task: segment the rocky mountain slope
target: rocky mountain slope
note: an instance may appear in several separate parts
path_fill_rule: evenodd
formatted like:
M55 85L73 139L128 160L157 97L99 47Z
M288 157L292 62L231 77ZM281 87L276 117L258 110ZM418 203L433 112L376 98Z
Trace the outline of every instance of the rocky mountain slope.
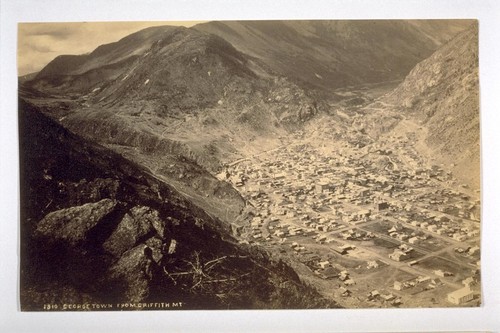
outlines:
M330 100L346 98L325 92L335 87L402 78L413 65L428 55L449 37L464 27L466 21L334 21L245 22L213 22L190 28L164 26L145 29L113 43L101 46L89 54L78 56L60 56L45 67L34 79L23 84L21 90L29 95L44 94L65 102L44 108L49 116L59 121L68 129L86 138L103 144L176 184L178 189L198 200L200 204L208 202L205 209L215 216L234 219L243 206L229 188L219 190L220 184L202 169L219 172L224 164L282 145L284 137L318 114L330 111ZM221 207L217 202L221 197L227 202ZM44 104L34 96L31 102Z
M162 38L166 34L172 33L177 27L164 26L160 27L151 27L125 37L116 42L100 46L90 53L81 55L61 55L57 57L46 66L36 75L35 80L37 86L41 89L49 89L57 85L59 93L64 89L80 92L84 89L96 83L112 79L116 76L116 72L119 71L120 65L129 62L146 53L149 49L151 44Z
M427 144L435 150L434 156L440 156L440 161L447 164L453 164L455 173L467 183L479 189L479 166L480 152L479 145L480 139L479 118L478 33L477 22L468 29L457 36L425 60L418 64L395 90L384 98L385 102L393 104L404 111L408 115L416 118L428 129Z
M144 168L101 146L89 142L71 133L43 114L33 105L20 100L20 148L24 153L21 157L21 302L23 310L40 310L47 304L58 306L57 310L64 310L63 304L76 305L69 310L98 310L90 304L112 304L110 310L117 310L117 304L127 304L128 309L160 309L143 305L154 302L182 304L183 309L337 307L334 303L324 300L315 291L301 283L295 273L283 262L274 260L260 250L235 243L225 225L213 218Z
M312 88L325 90L330 94L332 89L347 86L401 79L412 69L415 64L427 57L441 45L467 26L467 21L463 20L450 21L430 20L379 20L297 21L229 21L211 22L197 25L195 29L220 36L235 46L238 50L261 60L275 72L292 79L302 87L308 89Z
M223 164L260 150L273 148L281 144L279 137L286 134L288 130L314 116L322 108L322 103L318 103L304 91L286 79L274 76L265 70L263 64L238 51L231 45L219 37L187 28L161 27L151 31L147 29L115 43L99 48L72 67L58 65L60 60L55 60L33 80L20 87L23 94L39 105L43 105L50 97L42 101L36 96L51 95L54 101L65 101L56 105L44 106L47 115L61 122L65 127L82 136L105 145L109 148L146 167L198 202L210 214L231 221L241 212L242 201L230 186L219 182L206 171L218 172ZM138 45L142 53L135 51L129 58L121 54ZM121 55L115 63L111 61L117 54ZM57 67L63 68L58 75L54 73Z

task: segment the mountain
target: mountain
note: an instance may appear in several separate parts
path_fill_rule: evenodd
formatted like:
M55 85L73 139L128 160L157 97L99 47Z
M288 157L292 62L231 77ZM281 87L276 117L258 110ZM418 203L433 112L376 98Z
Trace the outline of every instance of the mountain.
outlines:
M315 291L301 282L295 272L283 262L258 249L237 244L224 224L213 218L144 168L101 146L87 141L71 133L43 114L33 105L20 100L20 107L21 189L21 302L23 310L42 310L45 304L79 304L82 310L97 310L103 308L90 308L91 304L112 304L114 311L119 304L137 304L143 309L157 310L162 308L144 306L154 302L182 304L182 309L267 308L311 308L338 307L335 303L325 300Z
M81 55L61 55L57 57L41 70L36 77L37 80L46 79L53 79L57 77L71 76L80 75L96 69L112 65L126 60L135 58L146 53L152 44L166 34L171 33L179 28L172 26L160 26L147 28L127 36L116 42L103 45L100 46L90 53Z
M479 188L480 179L479 167L480 153L479 144L480 140L479 109L478 40L478 28L476 22L468 29L457 36L415 67L400 85L383 100L401 109L407 114L418 119L428 131L427 140L428 145L435 151L434 156L438 156L442 163L453 164L454 172L467 184L472 184L475 188Z
M361 99L351 92L339 92L326 95L326 91L342 86L402 78L419 61L429 55L456 32L471 22L466 20L448 21L270 21L212 22L191 28L165 26L145 29L110 44L101 46L87 55L57 57L32 80L21 85L20 92L45 113L71 131L100 144L143 166L187 196L214 217L236 224L245 204L238 192L227 183L213 177L228 164L284 145L290 133L301 129L305 123L321 114L332 114L338 95L353 107L369 101L365 94Z
M101 46L89 54L78 56L60 56L47 65L26 87L48 94L63 96L71 106L71 112L64 112L65 106L52 115L61 119L66 127L86 137L119 149L124 147L141 148L146 140L149 147L154 146L152 153L162 154L168 152L183 156L214 172L220 171L222 165L258 152L275 148L284 143L279 139L319 113L330 112L330 101L346 98L330 92L335 88L403 78L416 63L429 55L447 39L466 25L467 20L437 21L270 21L212 22L191 28L163 26L145 29L124 38L117 42ZM155 170L163 166L151 165ZM366 100L357 98L354 103Z
M139 32L116 43L100 47L70 68L66 66L57 75L55 69L60 61L56 59L37 75L35 79L22 86L21 90L26 97L42 93L54 95L53 100L65 101L46 108L47 114L62 123L65 127L86 138L100 143L147 167L156 174L164 178L202 205L210 214L233 221L241 211L243 204L237 192L226 183L221 183L206 171L219 172L222 165L262 150L274 148L281 144L280 138L291 128L313 116L324 104L318 103L304 91L286 79L274 76L265 70L261 63L240 52L220 37L188 28L160 27ZM134 56L122 56L123 49ZM138 46L142 52L127 50ZM42 102L32 97L34 103Z
M275 72L292 79L302 87L320 89L330 92L334 88L401 79L420 61L427 57L446 41L465 28L470 21L462 20L403 20L348 20L328 21L324 20L308 21L228 21L212 22L196 25L195 29L217 35L228 41L238 50L261 60Z
M18 77L19 82L22 83L33 80L36 76L37 76L38 72L34 72L32 73L27 74Z

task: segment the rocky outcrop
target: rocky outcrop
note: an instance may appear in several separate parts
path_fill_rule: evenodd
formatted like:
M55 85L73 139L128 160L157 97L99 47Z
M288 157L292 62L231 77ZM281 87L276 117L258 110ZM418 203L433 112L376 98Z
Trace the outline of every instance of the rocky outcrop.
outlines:
M122 298L132 302L141 302L148 298L150 291L150 282L153 278L152 273L154 263L151 258L146 257L144 250L147 248L143 243L125 252L120 258L109 270L109 279L118 283L123 288L122 293Z
M36 231L39 234L54 240L63 240L74 246L86 240L89 231L101 223L106 223L105 217L111 213L116 206L116 201L109 199L104 199L98 202L85 204L81 206L73 207L56 211L49 214L38 223Z
M165 231L164 222L159 219L158 212L148 207L140 206L134 207L127 213L125 215L109 238L104 242L103 247L105 250L117 257L119 257L126 251L135 246L142 241L153 235L164 235Z
M41 310L46 303L82 304L86 302L105 304L152 302L185 302L188 309L263 308L274 302L286 306L289 295L301 295L306 291L308 300L296 302L297 307L322 306L335 307L335 303L324 301L315 290L302 284L296 275L286 270L275 271L267 266L273 265L265 253L238 246L224 225L188 200L171 187L136 165L104 147L92 144L69 132L28 105L20 102L20 143L23 154L21 173L21 306L23 310ZM289 281L286 294L282 293L284 281ZM70 310L86 310L81 307Z

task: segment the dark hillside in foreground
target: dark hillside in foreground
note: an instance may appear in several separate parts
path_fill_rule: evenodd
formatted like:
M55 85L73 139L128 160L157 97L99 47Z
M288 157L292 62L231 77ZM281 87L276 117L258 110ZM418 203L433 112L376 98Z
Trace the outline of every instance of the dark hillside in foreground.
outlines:
M186 309L289 308L313 308L336 307L332 302L324 300L312 289L301 283L295 273L286 264L272 260L267 254L258 249L237 245L223 226L165 184L140 167L105 148L79 138L39 112L34 106L20 100L20 122L21 174L21 302L23 310L42 310L44 304L58 305L57 310L64 310L61 304L112 304L115 311L118 303L176 302Z

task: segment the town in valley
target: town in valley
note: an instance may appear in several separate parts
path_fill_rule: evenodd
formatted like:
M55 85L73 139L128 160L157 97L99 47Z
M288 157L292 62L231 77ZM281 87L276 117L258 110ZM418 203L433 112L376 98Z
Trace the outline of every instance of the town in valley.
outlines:
M233 184L250 204L245 219L235 226L242 238L241 242L262 246L281 255L311 284L327 297L332 297L345 307L411 307L470 306L480 303L480 230L479 223L480 205L477 192L458 182L445 165L435 165L415 148L422 144L418 124L405 119L397 130L372 142L344 133L342 139L333 140L335 133L322 132L321 136L307 135L301 130L277 148L228 164L218 178Z

